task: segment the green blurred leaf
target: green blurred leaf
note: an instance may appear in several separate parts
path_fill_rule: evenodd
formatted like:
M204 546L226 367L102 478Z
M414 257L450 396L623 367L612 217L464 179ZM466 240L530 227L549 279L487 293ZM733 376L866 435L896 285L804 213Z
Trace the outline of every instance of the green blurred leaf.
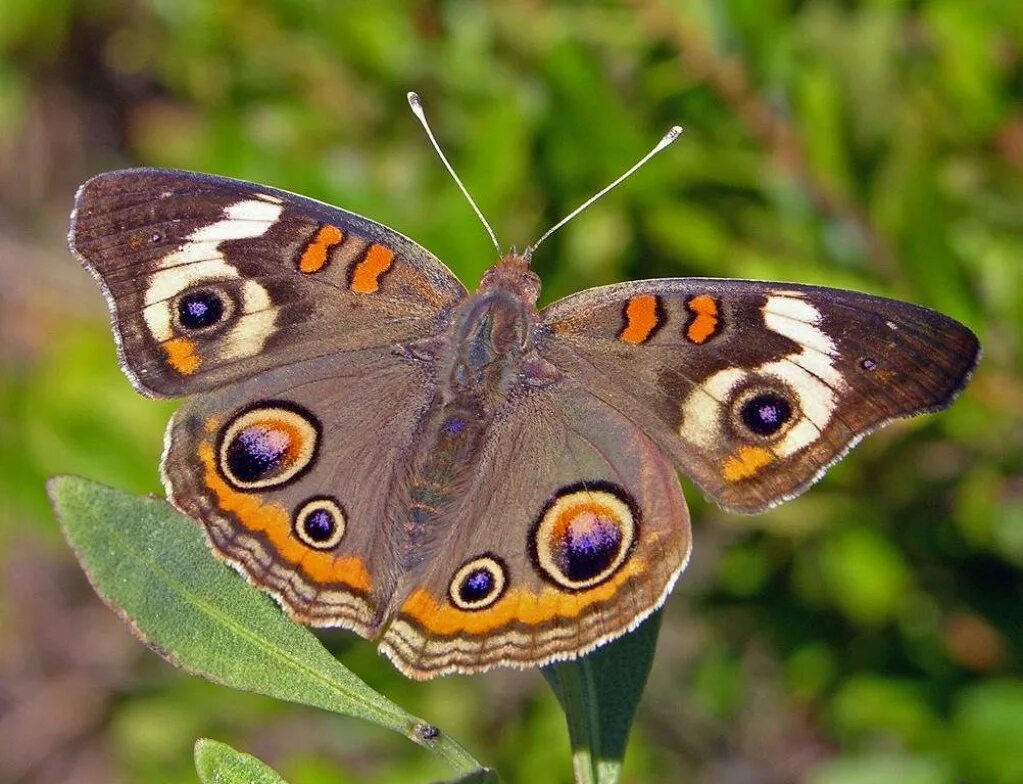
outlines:
M1023 780L1023 680L991 680L965 690L957 704L953 721L956 731L958 751L963 761L967 780L989 782L993 784L1014 784Z
M661 621L661 612L657 611L633 631L581 658L549 665L541 671L560 702L567 718L573 753L573 765L577 784L613 784L619 780L629 732L650 671Z
M938 739L938 720L926 702L920 684L910 683L887 677L865 675L847 679L832 700L833 720L843 737L857 739L893 736L903 743L914 744Z
M820 557L821 570L836 605L854 621L868 625L876 625L886 622L896 613L909 594L911 577L903 556L880 532L868 527L850 527L835 534L825 546Z
M436 752L458 771L471 771L483 767L443 732L421 732L426 723L379 695L331 656L311 632L288 619L271 601L214 558L205 545L197 525L160 500L137 497L82 479L62 476L49 482L51 499L66 536L97 592L109 605L124 616L141 639L170 662L190 672L225 685L364 719L401 734Z
M957 780L949 765L931 757L911 755L885 754L873 756L842 757L824 764L813 772L806 784L952 784Z
M226 744L210 739L200 739L195 743L194 756L196 768L202 784L288 784L275 771L256 757L236 750Z

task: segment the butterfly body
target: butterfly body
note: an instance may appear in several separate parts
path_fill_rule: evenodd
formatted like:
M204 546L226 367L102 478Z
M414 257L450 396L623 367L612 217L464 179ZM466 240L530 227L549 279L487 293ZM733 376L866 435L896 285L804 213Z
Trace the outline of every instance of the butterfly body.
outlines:
M793 284L699 279L644 280L584 291L537 310L540 281L524 256L509 254L490 268L471 295L441 262L406 237L360 216L278 190L212 176L150 168L102 174L79 189L70 237L71 248L100 281L110 302L123 367L138 388L150 395L191 396L169 424L162 470L171 502L200 522L215 552L305 624L345 627L374 640L405 674L418 678L506 665L529 666L580 655L632 628L663 602L690 555L691 526L675 471L685 473L714 501L736 511L759 511L802 492L863 435L893 419L947 406L972 373L980 348L969 329L931 310L867 295Z

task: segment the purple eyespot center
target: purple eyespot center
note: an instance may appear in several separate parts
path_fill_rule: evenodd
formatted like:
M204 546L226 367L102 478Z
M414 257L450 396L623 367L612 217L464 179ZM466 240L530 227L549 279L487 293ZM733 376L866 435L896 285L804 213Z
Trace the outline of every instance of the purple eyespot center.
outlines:
M333 513L329 510L321 507L307 513L303 521L303 525L305 532L312 541L319 542L324 542L330 539L333 535L336 528L336 525Z
M792 416L792 407L787 399L778 394L770 392L766 392L755 395L744 403L741 409L740 414L742 421L754 434L767 437L773 435L785 425Z
M560 531L555 531L551 545L552 560L562 574L571 582L583 582L601 575L615 562L621 549L623 538L621 527L615 519L600 512L584 508L576 513L562 526Z
M217 324L224 316L224 302L220 295L214 292L206 290L201 290L183 295L178 301L177 307L178 313L178 321L185 329L194 330L202 329Z
M495 577L489 569L480 567L471 571L463 578L458 590L459 596L464 602L471 604L484 600L489 597L496 585Z
M286 430L274 428L265 424L256 424L245 428L238 433L227 449L227 463L232 476L243 482L256 482L279 469L292 447L292 437Z

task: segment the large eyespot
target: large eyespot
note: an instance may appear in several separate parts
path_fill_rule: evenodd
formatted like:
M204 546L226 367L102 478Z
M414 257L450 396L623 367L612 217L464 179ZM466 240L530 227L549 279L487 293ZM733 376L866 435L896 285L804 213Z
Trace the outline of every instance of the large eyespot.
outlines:
M611 578L624 563L637 534L639 519L638 509L630 496L619 486L603 481L576 484L560 489L545 506L532 529L529 545L534 562L543 576L561 588L574 591L593 587Z
M174 325L179 332L191 333L209 329L227 320L233 312L233 301L223 290L211 287L188 290L178 295L172 304Z
M751 435L763 440L774 440L787 429L796 420L798 409L791 394L785 388L765 387L754 387L744 391L737 396L733 405L733 419L739 433L743 435Z
M296 511L293 517L293 525L296 536L305 544L317 550L327 550L338 546L346 531L347 517L343 508L335 498L328 496L318 496L306 500Z
M231 485L240 490L254 490L282 486L297 478L313 465L319 444L320 428L318 421L310 412L293 403L278 401L265 401L246 408L233 417L221 432L218 447L218 463L221 473Z
M484 609L494 604L504 592L507 585L507 570L503 563L495 556L487 554L468 561L457 570L449 585L449 598L459 609L471 611Z

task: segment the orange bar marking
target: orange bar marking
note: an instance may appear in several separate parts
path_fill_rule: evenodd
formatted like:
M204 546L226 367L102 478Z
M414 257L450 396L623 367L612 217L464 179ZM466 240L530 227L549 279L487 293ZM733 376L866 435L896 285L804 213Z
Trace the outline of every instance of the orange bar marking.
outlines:
M213 446L203 442L199 447L199 457L204 466L204 485L214 494L218 509L232 514L244 528L264 534L269 541L274 556L288 565L298 567L310 581L317 585L342 584L362 592L369 592L372 582L362 559L355 556L337 557L329 552L312 550L303 545L292 533L290 516L287 510L279 504L261 503L258 496L235 492L223 479L216 468Z
M633 557L613 579L586 591L569 594L546 586L538 593L522 588L509 589L498 601L484 612L465 611L450 604L436 599L425 589L415 590L399 610L430 633L440 635L483 634L517 622L533 627L540 628L559 619L577 617L588 607L599 602L606 602L615 596L629 578L646 572L646 564L642 559Z
M392 268L395 253L386 247L378 244L372 244L361 261L356 264L352 271L350 286L352 291L363 294L374 293L379 290L381 277Z
M182 375L189 376L196 372L203 360L195 351L196 345L194 341L187 338L179 337L167 340L163 344L163 348L166 353L168 361L174 370Z
M662 317L657 297L653 295L640 295L630 298L624 311L625 324L617 337L622 341L635 345L640 345L649 340L662 324Z
M335 226L328 224L323 224L305 248L299 260L298 267L301 272L309 274L319 272L327 265L329 252L333 247L341 243L344 237L343 232Z
M693 343L702 344L712 337L718 330L718 307L716 302L710 295L700 295L690 299L687 303L687 307L694 314L686 330L686 336Z
M737 451L726 459L722 471L722 477L729 482L736 482L755 476L764 468L775 460L775 456L773 452L763 447L743 445Z

